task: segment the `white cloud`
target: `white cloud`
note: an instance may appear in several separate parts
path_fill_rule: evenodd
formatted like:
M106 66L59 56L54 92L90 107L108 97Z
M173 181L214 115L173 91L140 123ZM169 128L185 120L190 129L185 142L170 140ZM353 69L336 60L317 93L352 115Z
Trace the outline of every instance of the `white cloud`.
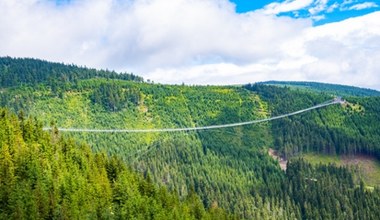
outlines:
M3 55L24 56L33 56L51 60L59 60L100 67L106 67L120 69L131 69L140 73L147 72L155 68L181 67L218 62L233 62L237 64L243 64L256 61L268 57L278 57L280 43L285 39L290 38L305 27L310 25L309 21L293 21L289 18L278 18L257 13L252 13L241 15L235 13L233 5L225 0L177 0L173 1L161 0L139 0L131 2L116 0L75 1L72 5L57 8L51 4L42 4L38 1L26 0L17 2L30 2L30 4L20 4L16 7L13 1L0 0L1 29L0 36L4 43L0 45L0 50Z
M255 81L272 80L309 80L327 82L360 86L380 89L380 75L377 73L380 68L379 58L380 60L380 11L369 15L340 22L316 27L310 27L303 29L302 33L282 42L280 49L281 59L264 59L259 62L255 62L244 65L236 65L232 63L220 63L216 64L195 66L183 68L159 69L152 71L150 77L158 81L170 83L179 83L183 82L201 84L206 84L212 82L219 84L227 84L229 83L238 84ZM165 73L169 73L166 78Z
M311 19L313 19L314 21L318 21L323 20L327 17L324 15L314 15L316 16L312 16Z
M335 3L327 7L326 11L327 13L331 13L336 9L340 7L340 6L336 1Z
M378 7L378 5L376 3L372 2L363 2L365 3L356 4L352 6L349 7L348 10L361 10L365 9Z
M308 10L311 15L315 15L326 10L327 9L328 1L329 0L318 0L313 4L315 5Z
M73 1L69 4L60 6L39 0L0 0L0 56L33 57L100 68L114 69L120 71L132 71L156 82L167 83L208 84L219 84L244 83L274 79L281 80L313 80L356 85L380 89L380 76L377 72L380 68L380 12L336 23L312 28L310 20L265 15L262 10L243 14L236 14L233 5L226 0L94 0Z
M280 3L278 2L274 2L264 7L263 12L266 14L277 14L285 12L290 12L295 11L306 8L306 7L310 6L313 2L313 0L287 0L285 1Z
M344 6L352 4L356 2L358 0L344 0L341 5Z
M376 73L380 65L376 60L380 58L380 13L376 12L362 17L350 19L338 23L334 23L308 29L303 36L303 46L305 54L315 57L316 61L302 67L305 73L316 80L327 80L332 82L348 84L353 84L375 88L379 89L380 81L380 76Z

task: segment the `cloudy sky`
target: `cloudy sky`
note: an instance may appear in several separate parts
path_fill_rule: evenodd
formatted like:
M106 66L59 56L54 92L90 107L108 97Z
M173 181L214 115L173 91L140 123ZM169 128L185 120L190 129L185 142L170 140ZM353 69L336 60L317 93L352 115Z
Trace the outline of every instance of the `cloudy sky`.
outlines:
M354 85L376 89L380 89L380 0L363 1L355 0L280 0L276 1L262 0L73 0L0 0L0 56L31 57L54 61L134 73L159 83L214 84L238 84L268 80L297 80L318 81Z

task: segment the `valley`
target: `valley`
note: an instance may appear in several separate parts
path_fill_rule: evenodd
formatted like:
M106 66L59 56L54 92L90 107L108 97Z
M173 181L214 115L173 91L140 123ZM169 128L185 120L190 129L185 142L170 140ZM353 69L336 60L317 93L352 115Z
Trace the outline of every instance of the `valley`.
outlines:
M76 146L89 145L86 149L97 155L104 155L108 158L115 158L158 189L164 189L178 197L178 209L186 209L186 199L192 198L196 205L194 212L184 213L190 218L199 219L195 213L200 210L202 218L218 219L218 215L224 218L253 219L309 219L313 218L356 219L361 215L371 219L379 215L377 207L380 200L380 192L378 178L378 162L380 155L380 96L367 94L372 91L349 87L349 91L337 89L332 93L315 85L312 89L263 84L259 83L240 86L206 86L164 85L144 82L142 78L128 73L118 74L113 72L66 65L30 59L0 58L0 105L19 117L12 116L14 121L27 119L37 121L32 133L44 134L44 143L70 140L71 150ZM123 133L111 129L131 129L144 130L148 129L189 128L249 122L283 115L316 106L337 96L342 96L349 104L327 106L276 120L242 126L228 127L211 130L186 130L175 132ZM106 133L72 132L60 132L59 128L88 128L111 131ZM75 166L86 167L88 162L80 162L79 158L73 157ZM11 134L13 130L5 126L3 140L8 140L6 134ZM374 188L370 194L363 189L369 186ZM45 144L32 144L27 147L41 147ZM282 157L281 166L274 157ZM353 165L359 168L346 168L342 165ZM21 132L18 139L28 137ZM107 202L111 208L119 206ZM43 131L44 126L52 129ZM107 181L112 185L112 179Z

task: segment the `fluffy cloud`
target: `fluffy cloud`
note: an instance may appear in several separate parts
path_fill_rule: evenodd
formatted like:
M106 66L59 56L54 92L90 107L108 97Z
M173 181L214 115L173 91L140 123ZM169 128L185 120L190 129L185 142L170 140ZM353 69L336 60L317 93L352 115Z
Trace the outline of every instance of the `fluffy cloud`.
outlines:
M285 1L280 3L278 2L274 2L266 6L265 7L263 11L266 14L277 14L285 12L290 12L295 11L306 8L306 7L310 6L313 2L313 0L287 0Z
M379 48L380 46L380 13L376 12L362 17L350 19L344 21L306 29L299 42L302 42L301 48L303 48L303 56L312 56L315 60L300 67L300 71L305 74L307 79L322 81L328 81L337 83L352 84L371 87L375 88L379 88L380 80L380 76L376 73L380 67L380 63L375 61L380 58Z
M30 0L0 0L0 55L4 56L33 57L100 68L114 69L120 71L132 71L154 81L164 83L211 84L237 84L274 79L281 80L315 80L327 82L344 83L380 89L380 79L378 75L380 52L380 12L338 23L312 27L310 20L274 16L258 11L242 14L235 14L234 5L225 0L94 0L72 1L68 4L56 5L53 1ZM325 1L320 1L322 7Z
M328 0L317 0L314 5L313 7L308 10L312 16L313 15L314 15L324 11L326 11L328 3Z
M363 2L365 3L356 4L350 7L349 6L349 10L361 10L371 8L378 7L378 5L376 3L372 2Z

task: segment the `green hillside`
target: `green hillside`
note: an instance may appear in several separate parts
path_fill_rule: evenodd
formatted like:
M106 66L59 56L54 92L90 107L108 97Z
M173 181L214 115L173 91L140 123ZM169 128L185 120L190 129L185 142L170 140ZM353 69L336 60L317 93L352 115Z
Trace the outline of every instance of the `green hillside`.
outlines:
M77 144L74 140L60 137L55 133L49 134L42 131L41 124L33 119L15 115L4 109L0 109L0 219L169 219L225 219L230 218L225 212L215 206L206 211L197 195L192 192L181 202L177 196L162 187L155 187L149 178L145 179L131 170L118 157L107 157L105 153L94 154L87 145Z
M315 152L336 155L364 154L374 156L380 159L380 128L380 97L358 97L351 96L345 97L347 104L337 106L331 106L322 110L313 112L303 115L299 115L281 120L271 122L271 132L274 138L274 147L281 152L285 157L292 156L301 152ZM246 88L259 94L259 96L271 106L271 112L276 115L294 111L298 109L302 109L328 99L329 95L325 94L301 91L296 91L289 88L284 88L273 86L268 86L257 84L244 86Z
M276 121L239 127L200 131L157 133L59 133L58 136L75 139L78 143L87 142L94 152L104 152L108 155L122 158L132 169L150 177L157 186L166 187L184 199L190 196L193 188L206 208L220 207L242 218L271 219L308 218L313 217L351 219L361 216L369 218L380 214L374 207L379 202L380 192L376 189L369 194L362 188L355 187L362 182L353 177L349 170L332 166L313 166L303 161L293 161L285 174L280 168L277 162L268 155L268 147L276 148L286 158L305 152L315 152L327 154L368 154L379 158L379 142L380 134L378 97L350 97L344 106L336 105ZM141 78L128 74L119 75L109 71L91 70L93 74L85 74L89 69L72 66L65 72L55 68L59 64L37 61L44 69L33 67L33 60L5 58L9 66L20 67L20 71L10 72L9 68L0 65L0 78L5 79L9 74L32 79L21 83L17 80L7 86L3 85L0 94L0 104L19 114L38 118L44 126L54 126L64 128L118 129L179 128L233 123L265 118L306 108L333 99L331 94L256 84L242 87L230 86L175 86L143 83ZM67 80L52 80L49 73L54 73ZM314 195L307 192L308 184L312 184ZM317 177L324 181L309 182ZM361 208L364 204L368 204L368 209ZM329 195L334 195L339 204L333 199ZM36 77L27 77L34 72ZM39 74L45 75L40 79Z
M170 190L175 190L181 197L186 196L193 185L208 208L215 202L220 206L249 216L253 216L251 205L254 201L250 194L251 188L271 180L262 177L274 178L273 183L282 175L275 162L267 156L265 147L270 145L271 139L267 123L253 126L211 131L171 133L125 134L121 133L109 134L70 133L64 135L88 142L96 152L106 151L112 155L118 155L131 164L135 169L144 173L150 172L155 183L168 186ZM47 87L36 89L31 87L9 89L6 96L11 100L5 102L16 110L24 109L28 115L39 116L44 125L49 126L52 121L59 127L94 128L148 128L189 127L193 126L226 123L267 117L266 105L257 96L244 89L217 87L200 87L196 88L188 87L138 84L127 81L110 81L106 79L83 80L67 89L61 90L63 95L55 94ZM110 97L103 97L103 101L98 103L91 98L98 88L112 88L124 94L134 90L140 99L135 102L110 93ZM114 97L118 97L124 101L122 108L111 108ZM276 173L279 175L266 175L266 173ZM115 102L120 104L119 99ZM230 200L236 201L231 204Z
M261 82L260 84L267 85L273 85L283 87L289 87L294 89L314 91L317 92L322 92L327 94L331 94L341 96L359 96L363 97L368 96L380 96L380 91L369 89L364 88L360 88L352 86L340 85L324 83L312 82L307 82L287 81L269 81L265 82Z

